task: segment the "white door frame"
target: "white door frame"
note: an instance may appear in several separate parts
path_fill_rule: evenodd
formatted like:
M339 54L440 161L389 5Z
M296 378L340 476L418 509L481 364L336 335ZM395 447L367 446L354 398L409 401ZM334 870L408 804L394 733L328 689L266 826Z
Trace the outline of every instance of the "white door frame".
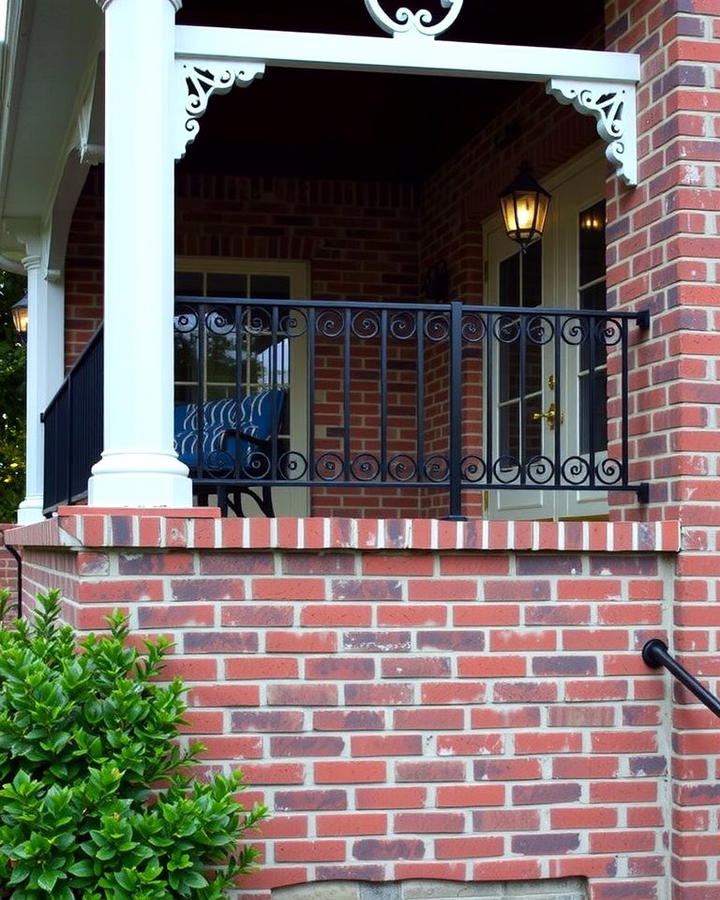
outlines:
M580 212L603 198L604 163L596 147L582 153L544 179L544 184L553 196L542 245L542 307L578 308L578 278L577 217ZM537 486L522 490L488 490L488 513L491 518L556 519L602 516L607 514L607 491L555 491ZM579 402L577 377L579 369L576 348L568 346L562 356L560 373L551 372L560 378L564 388L558 422L561 459L579 454L579 441L577 407ZM485 299L489 305L498 305L493 292L497 286L497 263L518 251L516 245L506 236L498 212L484 224L484 259L488 262ZM542 378L542 409L555 398L548 387L547 376L551 371L545 359ZM554 438L542 423L542 436L554 447ZM486 414L496 415L496 396ZM493 385L498 386L498 372L491 374Z

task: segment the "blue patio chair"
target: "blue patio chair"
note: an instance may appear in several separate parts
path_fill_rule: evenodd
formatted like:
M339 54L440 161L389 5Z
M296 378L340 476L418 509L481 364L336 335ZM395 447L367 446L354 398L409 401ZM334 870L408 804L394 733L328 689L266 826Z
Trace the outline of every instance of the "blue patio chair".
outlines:
M242 517L242 493L250 495L266 516L274 516L270 486L261 482L273 477L272 451L273 435L278 434L287 396L285 389L263 390L240 398L230 398L208 401L200 405L202 421L198 421L198 404L193 403L180 405L175 408L175 448L180 460L187 465L194 480L216 480L216 485L195 484L195 492L202 506L207 504L211 493L217 490L219 504L225 515L227 505L238 515ZM244 478L258 483L260 494L249 485L236 483ZM202 438L202 453L197 452Z

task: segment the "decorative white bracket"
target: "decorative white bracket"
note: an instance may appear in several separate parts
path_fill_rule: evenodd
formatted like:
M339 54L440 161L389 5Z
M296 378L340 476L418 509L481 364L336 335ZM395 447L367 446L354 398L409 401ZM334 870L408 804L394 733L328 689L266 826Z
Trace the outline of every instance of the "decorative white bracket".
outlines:
M562 104L571 104L577 112L596 116L598 134L607 143L606 158L615 166L618 175L627 185L636 185L638 178L636 104L636 91L634 85L605 81L582 80L554 77L547 82L547 93L553 96Z
M395 37L426 37L432 39L447 30L456 20L462 7L463 0L441 0L442 7L450 10L449 14L438 23L432 24L433 14L426 9L421 9L413 14L407 7L401 7L396 11L394 20L387 14L380 5L380 0L364 0L366 8L373 20L381 29Z
M100 62L103 58L102 54L100 60L89 84L84 101L78 115L77 130L77 146L81 163L88 165L96 165L104 161L104 98L105 94L104 73L104 67Z
M208 103L212 94L226 94L235 86L247 86L264 74L265 64L261 62L235 60L231 63L203 58L188 59L176 60L177 81L179 88L179 101L183 110L175 140L175 159L181 159L185 154L187 146L196 138L200 130L199 119L206 112Z

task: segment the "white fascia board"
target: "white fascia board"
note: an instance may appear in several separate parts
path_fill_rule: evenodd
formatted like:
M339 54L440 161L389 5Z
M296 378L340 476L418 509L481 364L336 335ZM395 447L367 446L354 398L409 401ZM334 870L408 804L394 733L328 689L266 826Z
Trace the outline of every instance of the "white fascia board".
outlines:
M24 76L28 46L28 35L34 11L34 0L8 0L6 15L5 42L3 46L2 65L0 72L1 107L0 112L0 223L5 218L5 204L17 123L19 112L19 95ZM13 249L11 243L7 245L8 237L0 228L0 249L4 252L9 252Z
M176 26L176 59L203 58L216 61L241 59L285 67L407 73L545 82L552 78L567 78L629 83L635 84L640 78L640 58L635 54L570 49L456 42L414 37L387 38L194 26Z

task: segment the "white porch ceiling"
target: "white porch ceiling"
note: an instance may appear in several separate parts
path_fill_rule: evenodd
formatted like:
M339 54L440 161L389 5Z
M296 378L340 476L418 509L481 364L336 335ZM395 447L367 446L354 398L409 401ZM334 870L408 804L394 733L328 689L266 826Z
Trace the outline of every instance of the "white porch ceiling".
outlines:
M45 217L62 174L64 159L77 124L78 102L101 45L103 17L97 4L83 0L9 0L8 24L15 32L9 34L9 45L3 48L9 58L15 53L16 64L12 72L4 64L0 86L3 103L0 137L0 220L19 219L41 220Z

